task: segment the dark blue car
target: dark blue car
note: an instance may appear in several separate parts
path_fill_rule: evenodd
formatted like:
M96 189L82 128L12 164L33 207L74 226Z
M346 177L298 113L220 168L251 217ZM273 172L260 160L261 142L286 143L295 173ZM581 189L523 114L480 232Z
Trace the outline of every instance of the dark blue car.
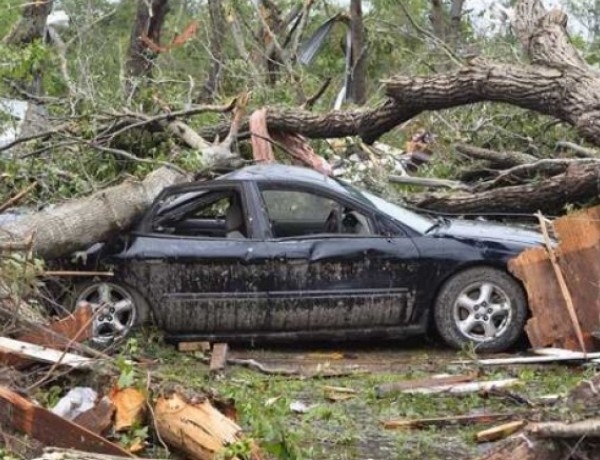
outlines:
M538 233L493 223L429 218L389 202L383 198L305 168L277 165L261 165L244 168L213 180L174 186L163 191L132 232L103 246L97 261L114 266L116 282L95 281L78 286L76 301L86 300L101 310L93 323L96 341L109 341L126 335L133 326L153 318L170 340L246 341L264 339L295 340L379 339L421 334L433 326L450 346L458 348L473 343L479 351L494 352L505 350L520 338L528 312L525 293L520 283L507 272L507 262L525 249L542 242Z

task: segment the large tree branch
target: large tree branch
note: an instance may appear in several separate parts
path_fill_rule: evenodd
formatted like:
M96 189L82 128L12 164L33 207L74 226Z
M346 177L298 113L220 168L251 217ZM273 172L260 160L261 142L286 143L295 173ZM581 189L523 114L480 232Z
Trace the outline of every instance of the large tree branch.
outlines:
M392 100L388 100L374 109L361 109L344 111L336 110L321 114L299 109L269 108L267 112L267 125L269 130L284 132L297 133L310 138L331 138L357 135L367 143L371 143L401 123L410 119L419 113L410 107L404 107ZM202 129L198 132L203 138L211 140L218 136L222 138L229 132L229 123L224 123L219 125ZM246 118L240 127L240 133L248 133L248 122Z
M555 117L572 125L587 139L596 144L600 144L600 75L575 68L558 69L535 65L527 66L489 63L483 60L475 60L470 66L462 68L455 73L420 77L397 76L387 82L387 94L395 100L397 105L408 111L419 113L426 110L439 110L484 101L503 102Z

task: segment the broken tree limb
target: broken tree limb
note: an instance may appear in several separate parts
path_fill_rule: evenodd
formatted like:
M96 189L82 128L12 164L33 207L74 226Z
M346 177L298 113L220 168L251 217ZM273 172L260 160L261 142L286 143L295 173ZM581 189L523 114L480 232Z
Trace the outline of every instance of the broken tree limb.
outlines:
M523 428L528 423L523 420L518 420L498 425L493 427L476 433L475 440L480 443L496 441L507 437Z
M406 389L402 391L402 393L413 394L436 394L443 393L459 395L481 392L486 392L517 385L521 383L519 379L511 378L509 379L487 381L481 381L460 383L448 384L436 386Z
M502 169L535 162L537 158L531 155L519 152L509 151L502 152L461 143L456 143L454 147L456 151L470 158L478 160L485 160L491 166Z
M478 424L490 424L505 420L509 420L515 417L515 414L504 414L493 413L487 414L465 415L418 419L407 419L383 421L384 429L402 429L406 428L413 429L420 429L432 426L465 425Z
M471 191L469 186L458 181L444 179L420 177L408 176L388 175L388 181L397 184L433 188L443 188L453 190Z
M542 422L530 424L527 428L528 432L540 438L592 438L600 438L600 419L588 419L582 421L570 423L562 422Z
M56 208L25 216L0 228L0 244L34 235L33 250L37 256L45 258L54 258L67 255L77 250L84 249L96 242L105 240L115 232L126 230L145 210L164 187L188 180L188 177L167 167L162 167L149 174L143 181L127 181L119 185L102 190L88 197L68 201Z
M446 376L434 376L430 378L415 379L378 385L375 388L375 395L380 398L392 394L416 388L428 388L446 384L452 384L468 382L472 381L475 377L475 375L450 375Z
M562 450L558 448L553 443L542 440L529 439L524 436L516 436L510 438L491 449L486 453L476 458L476 460L504 460L508 459L521 460L559 460L564 458Z

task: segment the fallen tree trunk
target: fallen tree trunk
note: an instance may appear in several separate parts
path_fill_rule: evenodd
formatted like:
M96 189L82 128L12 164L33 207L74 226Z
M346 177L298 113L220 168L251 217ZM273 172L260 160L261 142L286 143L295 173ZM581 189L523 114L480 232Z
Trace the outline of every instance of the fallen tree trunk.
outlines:
M127 181L119 185L105 189L85 198L71 200L55 208L26 216L1 228L0 243L13 240L22 240L33 234L32 250L37 256L49 259L67 255L77 250L83 249L98 241L103 241L116 231L126 230L152 202L163 188L189 179L188 177L168 167L161 167L147 176L143 181Z

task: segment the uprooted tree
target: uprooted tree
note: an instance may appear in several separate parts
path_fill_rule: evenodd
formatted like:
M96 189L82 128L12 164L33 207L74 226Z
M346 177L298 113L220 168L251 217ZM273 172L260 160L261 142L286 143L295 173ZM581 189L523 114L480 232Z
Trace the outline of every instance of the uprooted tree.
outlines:
M566 14L556 8L547 12L539 0L518 0L513 12L512 27L530 63L526 64L499 63L482 57L458 58L455 50L431 33L433 43L447 54L449 61L441 68L456 67L452 72L422 76L397 75L383 81L387 99L374 107L323 112L308 110L327 88L327 80L312 97L306 95L296 68L313 1L295 6L287 15L270 0L247 6L259 20L258 41L264 43L263 54L256 60L240 32L242 11L234 8L226 19L232 27L230 37L224 37L215 29L211 33L207 80L198 96L191 78L187 107L180 109L166 101L152 81L157 58L166 52L173 63L174 53L191 40L199 26L193 22L177 32L169 45L159 43L170 4L166 1L138 1L126 61L125 107L84 116L85 123L77 123L77 103L71 105L72 121L49 125L47 130L31 136L19 138L0 148L21 147L20 156L36 156L51 151L84 148L111 159L137 164L162 166L138 186L130 182L42 213L32 215L4 227L4 238L22 239L35 232L34 248L40 255L55 258L125 228L163 186L191 178L172 164L182 157L190 158L204 171L238 164L248 154L232 147L251 136L247 118L242 117L244 102L236 111L236 123L192 123L192 117L209 112L228 113L236 104L199 106L194 101L215 99L216 88L226 85L222 78L227 40L233 41L232 48L245 60L249 78L258 82L262 65L269 76L266 84L275 87L287 79L293 84L296 102L301 108L268 105L277 101L267 100L266 124L270 133L294 133L313 140L355 136L369 145L400 125L424 113L482 102L505 103L545 115L571 126L579 137L594 145L600 145L600 74L586 63L569 39ZM550 159L520 152L497 152L466 145L455 145L456 153L480 160L479 171L456 192L410 194L405 199L425 209L456 213L501 212L561 212L567 204L581 204L597 198L600 167L594 150L575 145L578 157ZM351 19L350 35L359 34L345 53L354 53L353 80L359 87L346 87L347 96L361 103L364 98L364 62L370 49L365 40L360 2L352 2L350 13L341 22ZM135 140L147 138L164 143L169 138L170 152L166 159L154 157ZM456 46L463 2L452 2L447 29L454 38L446 41ZM222 27L224 13L209 1L209 29ZM86 86L71 79L70 91L80 102L87 97ZM115 205L110 196L120 196L125 190L130 201ZM142 103L135 103L136 93L151 92ZM435 13L439 15L440 2L431 2ZM69 75L69 68L62 67L62 75ZM22 20L31 12L25 7ZM13 82L20 94L25 90Z

